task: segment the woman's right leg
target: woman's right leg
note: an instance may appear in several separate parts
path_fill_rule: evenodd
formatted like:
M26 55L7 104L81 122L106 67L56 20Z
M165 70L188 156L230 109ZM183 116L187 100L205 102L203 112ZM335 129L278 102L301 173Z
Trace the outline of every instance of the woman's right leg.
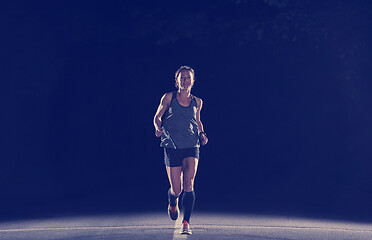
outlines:
M182 177L182 166L178 167L172 167L166 166L166 169L170 185L171 192L173 196L177 197L181 194L183 185Z
M178 217L179 213L178 202L178 198L182 191L182 166L178 167L172 167L166 166L167 173L171 188L168 191L168 199L169 203L168 208L168 214L172 220L176 220Z

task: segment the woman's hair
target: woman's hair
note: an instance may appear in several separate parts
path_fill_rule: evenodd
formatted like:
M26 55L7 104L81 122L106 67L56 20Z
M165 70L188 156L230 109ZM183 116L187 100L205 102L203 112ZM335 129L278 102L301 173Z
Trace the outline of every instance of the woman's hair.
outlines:
M177 79L179 75L182 71L187 70L191 72L193 76L194 81L195 79L195 74L194 69L188 66L182 66L176 71L175 76L175 80L178 80ZM177 81L176 81L175 86L177 88L178 88Z

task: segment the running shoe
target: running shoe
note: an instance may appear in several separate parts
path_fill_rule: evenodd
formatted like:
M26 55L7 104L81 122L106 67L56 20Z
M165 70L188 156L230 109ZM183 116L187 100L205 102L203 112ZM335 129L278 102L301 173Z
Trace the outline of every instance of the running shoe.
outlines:
M190 228L190 225L185 219L182 224L182 228L181 233L182 234L192 235L192 232Z
M171 206L169 203L168 208L168 213L169 217L173 220L177 220L179 213L179 207L177 206Z

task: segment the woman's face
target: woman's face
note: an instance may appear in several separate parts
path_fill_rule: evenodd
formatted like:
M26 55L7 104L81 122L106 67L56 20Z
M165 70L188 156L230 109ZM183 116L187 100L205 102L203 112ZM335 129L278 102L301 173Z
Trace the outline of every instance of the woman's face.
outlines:
M194 83L194 77L191 71L187 70L184 70L180 72L176 80L178 88L181 89L191 89Z

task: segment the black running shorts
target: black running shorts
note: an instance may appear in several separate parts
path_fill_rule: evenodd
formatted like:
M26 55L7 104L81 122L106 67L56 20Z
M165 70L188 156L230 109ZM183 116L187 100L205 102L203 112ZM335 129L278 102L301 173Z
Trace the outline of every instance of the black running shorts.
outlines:
M177 167L182 166L182 162L184 158L191 157L193 157L199 159L199 147L194 147L196 148L175 149L169 148L164 148L164 162L166 166L173 167Z

